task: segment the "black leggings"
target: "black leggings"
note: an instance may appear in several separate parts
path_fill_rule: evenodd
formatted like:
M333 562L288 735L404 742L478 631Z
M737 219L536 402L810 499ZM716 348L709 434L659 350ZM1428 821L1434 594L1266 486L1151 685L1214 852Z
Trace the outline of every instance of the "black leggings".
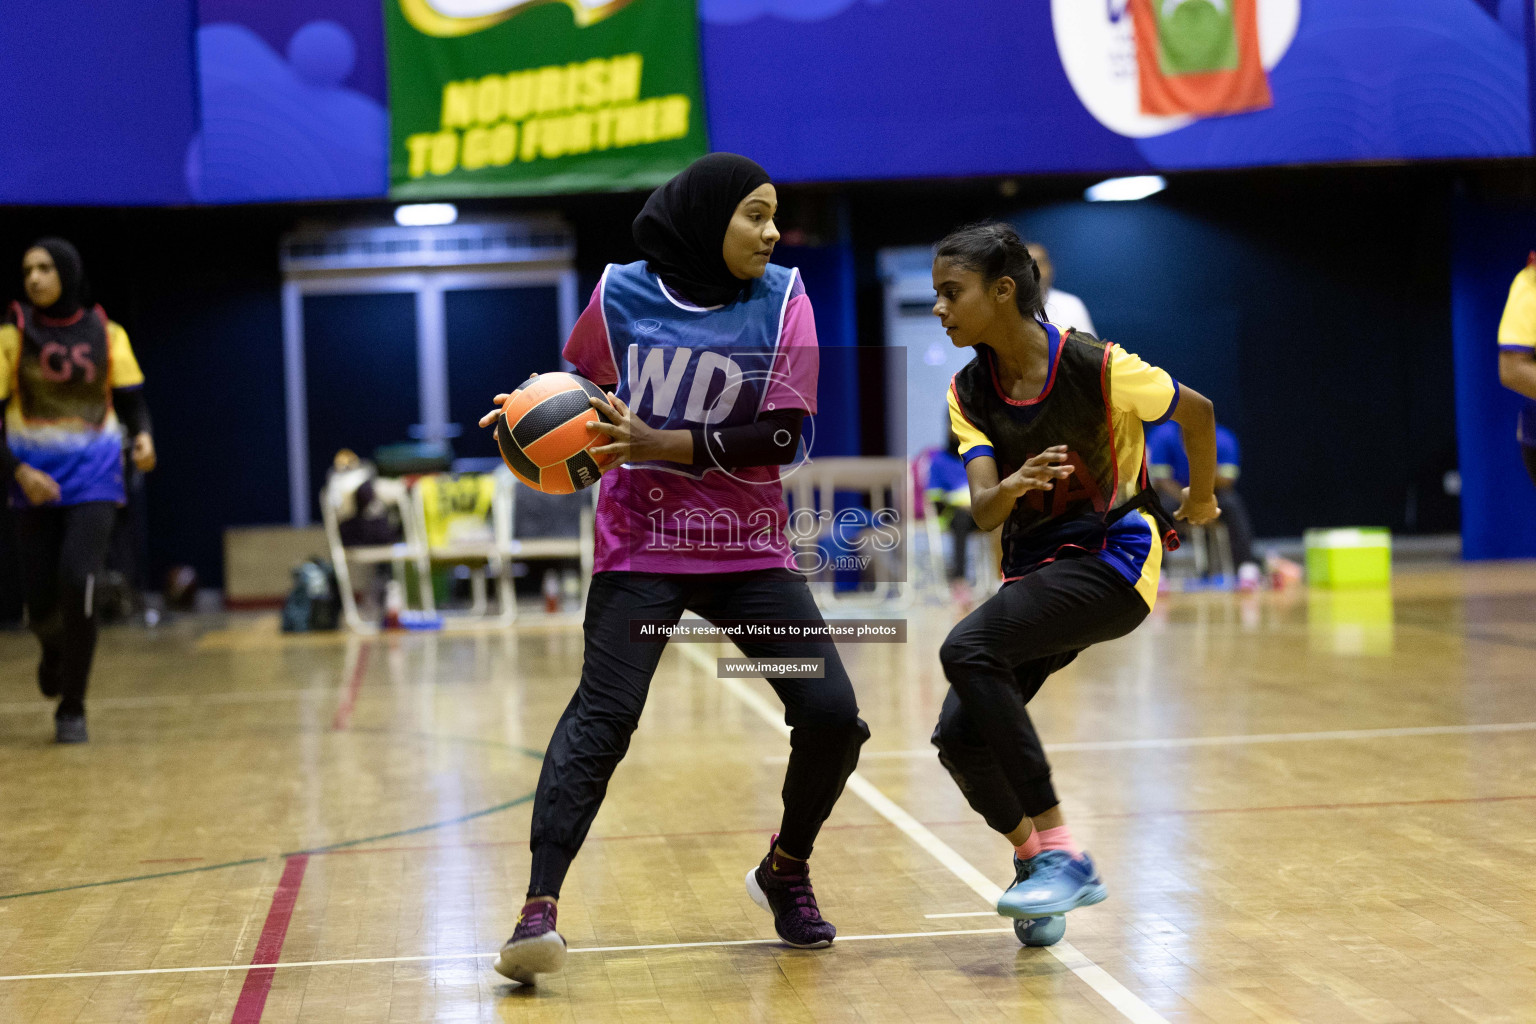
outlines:
M531 830L533 860L529 896L557 896L571 862L585 838L636 727L665 644L631 641L630 622L635 619L674 623L686 609L707 620L822 620L803 576L785 569L707 575L607 572L594 575L587 599L584 626L585 651L581 680L554 731L544 758L535 798ZM747 657L824 658L825 679L770 679L785 708L785 723L791 727L791 751L782 791L784 809L778 845L793 857L809 857L817 835L857 763L859 749L869 734L835 646L831 641L801 643L740 641L736 644Z
M1083 648L1128 634L1148 615L1148 608L1134 588L1115 569L1095 557L1079 557L1051 563L1011 583L957 624L941 647L940 658L950 685L932 741L939 748L939 758L971 805L996 832L1007 833L1017 828L1025 816L1036 817L1059 803L1051 783L1049 763L1025 707L1051 674L1070 663Z
M88 502L74 505L23 508L15 511L30 628L42 644L45 663L49 663L61 696L57 713L63 717L84 714L84 699L98 633L93 604L95 584L100 577L118 507L112 502Z
M968 539L977 530L969 507L950 506L951 521L950 528L953 545L953 557L950 564L948 576L949 583L966 579ZM940 511L944 511L944 506L940 505Z
M1234 488L1217 488L1214 493L1221 511L1219 522L1227 527L1230 547L1234 566L1239 568L1246 563L1255 561L1253 545L1254 533L1246 503ZM1165 513L1172 522L1181 540L1188 542L1191 527L1185 521L1172 519L1178 509L1180 500L1164 492L1158 492Z

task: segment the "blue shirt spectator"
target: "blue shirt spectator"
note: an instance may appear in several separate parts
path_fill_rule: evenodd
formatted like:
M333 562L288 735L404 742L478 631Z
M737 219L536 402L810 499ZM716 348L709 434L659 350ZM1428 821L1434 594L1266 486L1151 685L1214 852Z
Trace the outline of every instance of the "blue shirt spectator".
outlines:
M925 490L941 492L941 496L953 504L968 504L969 493L967 476L964 463L960 456L945 450L935 450L931 452ZM958 495L963 495L965 500L958 500Z
M1177 422L1171 420L1146 430L1146 446L1149 474L1155 480L1174 480L1180 488L1189 487L1189 468L1182 441L1181 428ZM1217 488L1229 488L1235 484L1240 470L1240 451L1236 436L1227 428L1218 424L1216 428L1217 454Z
M1257 587L1260 575L1253 548L1253 529L1245 504L1234 486L1240 472L1240 452L1237 438L1231 430L1218 424L1216 428L1217 461L1216 496L1222 511L1220 522L1226 525L1233 559L1238 571L1238 588L1248 591ZM1179 424L1172 420L1146 429L1145 438L1149 477L1159 492L1165 510L1172 514L1180 504L1180 492L1189 485L1189 469ZM1182 523L1175 523L1181 537L1186 537L1187 527Z

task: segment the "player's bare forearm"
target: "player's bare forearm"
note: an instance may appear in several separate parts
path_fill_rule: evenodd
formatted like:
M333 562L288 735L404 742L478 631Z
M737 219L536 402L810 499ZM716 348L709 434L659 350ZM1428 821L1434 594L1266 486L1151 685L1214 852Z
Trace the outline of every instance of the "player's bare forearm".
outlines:
M1006 497L1001 493L997 463L992 457L979 456L966 463L966 470L971 500L971 513L977 528L985 532L995 529L1004 521L1013 508L1017 496Z
M977 528L984 532L989 532L1000 526L1007 518L1017 501L1018 495L1003 494L1001 486L995 485L979 491L973 488L971 492L972 498L971 513Z
M1536 400L1536 360L1530 351L1500 351L1499 376L1501 385L1529 399Z
M636 461L663 461L692 464L694 455L694 446L692 430L669 429L651 431L643 443L636 443Z
M589 403L603 415L602 420L590 423L589 429L607 436L612 443L592 448L594 455L615 460L619 463L654 461L692 462L694 449L692 432L688 430L671 430L652 428L636 415L623 400L609 391L605 399L592 398Z
M1017 471L1000 480L996 460L988 455L972 459L966 466L968 483L972 500L971 512L973 520L981 531L991 531L1001 525L1011 513L1019 497L1029 490L1051 490L1056 482L1071 474L1072 469L1066 464L1067 454L1065 446L1053 446L1026 461Z
M1210 400L1198 392L1186 387L1181 390L1178 406L1171 418L1180 424L1183 442L1189 466L1189 493L1191 498L1202 502L1214 496L1217 462L1216 439L1214 407Z

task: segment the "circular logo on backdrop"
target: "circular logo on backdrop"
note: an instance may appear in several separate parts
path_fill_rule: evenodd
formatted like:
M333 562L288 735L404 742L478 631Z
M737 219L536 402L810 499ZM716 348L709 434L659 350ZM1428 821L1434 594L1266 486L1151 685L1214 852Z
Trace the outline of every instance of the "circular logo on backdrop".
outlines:
M399 0L401 11L413 27L425 34L438 37L454 37L476 33L510 19L531 7L550 2L562 2L571 9L577 26L585 27L602 20L628 5L633 0Z
M1144 114L1140 86L1137 39L1130 4L1136 0L1051 0L1053 30L1062 66L1080 102L1106 128L1124 137L1143 138L1166 134L1194 122L1195 116ZM1168 38L1159 40L1161 63L1174 69L1186 66L1195 69L1220 66L1227 58L1224 48L1230 45L1222 34L1222 25L1231 22L1234 6L1244 0L1143 0L1150 5L1156 21L1169 27ZM1260 55L1265 72L1273 68L1289 49L1299 26L1300 0L1250 0L1255 3Z

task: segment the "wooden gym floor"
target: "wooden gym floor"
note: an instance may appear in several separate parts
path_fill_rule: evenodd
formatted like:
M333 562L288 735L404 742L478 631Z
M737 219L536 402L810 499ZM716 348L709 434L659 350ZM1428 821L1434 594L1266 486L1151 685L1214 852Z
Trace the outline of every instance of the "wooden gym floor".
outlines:
M951 617L943 606L910 611L911 643L843 648L874 737L812 860L819 898L842 936L830 951L784 949L741 886L776 822L785 743L766 684L717 680L712 647L675 645L665 656L640 730L566 887L560 924L573 949L565 972L521 991L490 971L491 957L512 928L526 881L528 820L541 749L579 674L580 628L533 613L507 633L282 638L269 615L105 631L93 686L90 745L60 749L32 682L34 646L25 633L0 636L0 1022L63 1022L836 1021L1536 1022L1536 569L1513 564L1400 573L1393 595L1169 596L1137 634L1090 652L1048 684L1033 707L1076 833L1098 857L1111 900L1070 914L1065 945L1023 950L988 902L1009 875L1009 849L966 806L926 743L944 690L935 653Z

